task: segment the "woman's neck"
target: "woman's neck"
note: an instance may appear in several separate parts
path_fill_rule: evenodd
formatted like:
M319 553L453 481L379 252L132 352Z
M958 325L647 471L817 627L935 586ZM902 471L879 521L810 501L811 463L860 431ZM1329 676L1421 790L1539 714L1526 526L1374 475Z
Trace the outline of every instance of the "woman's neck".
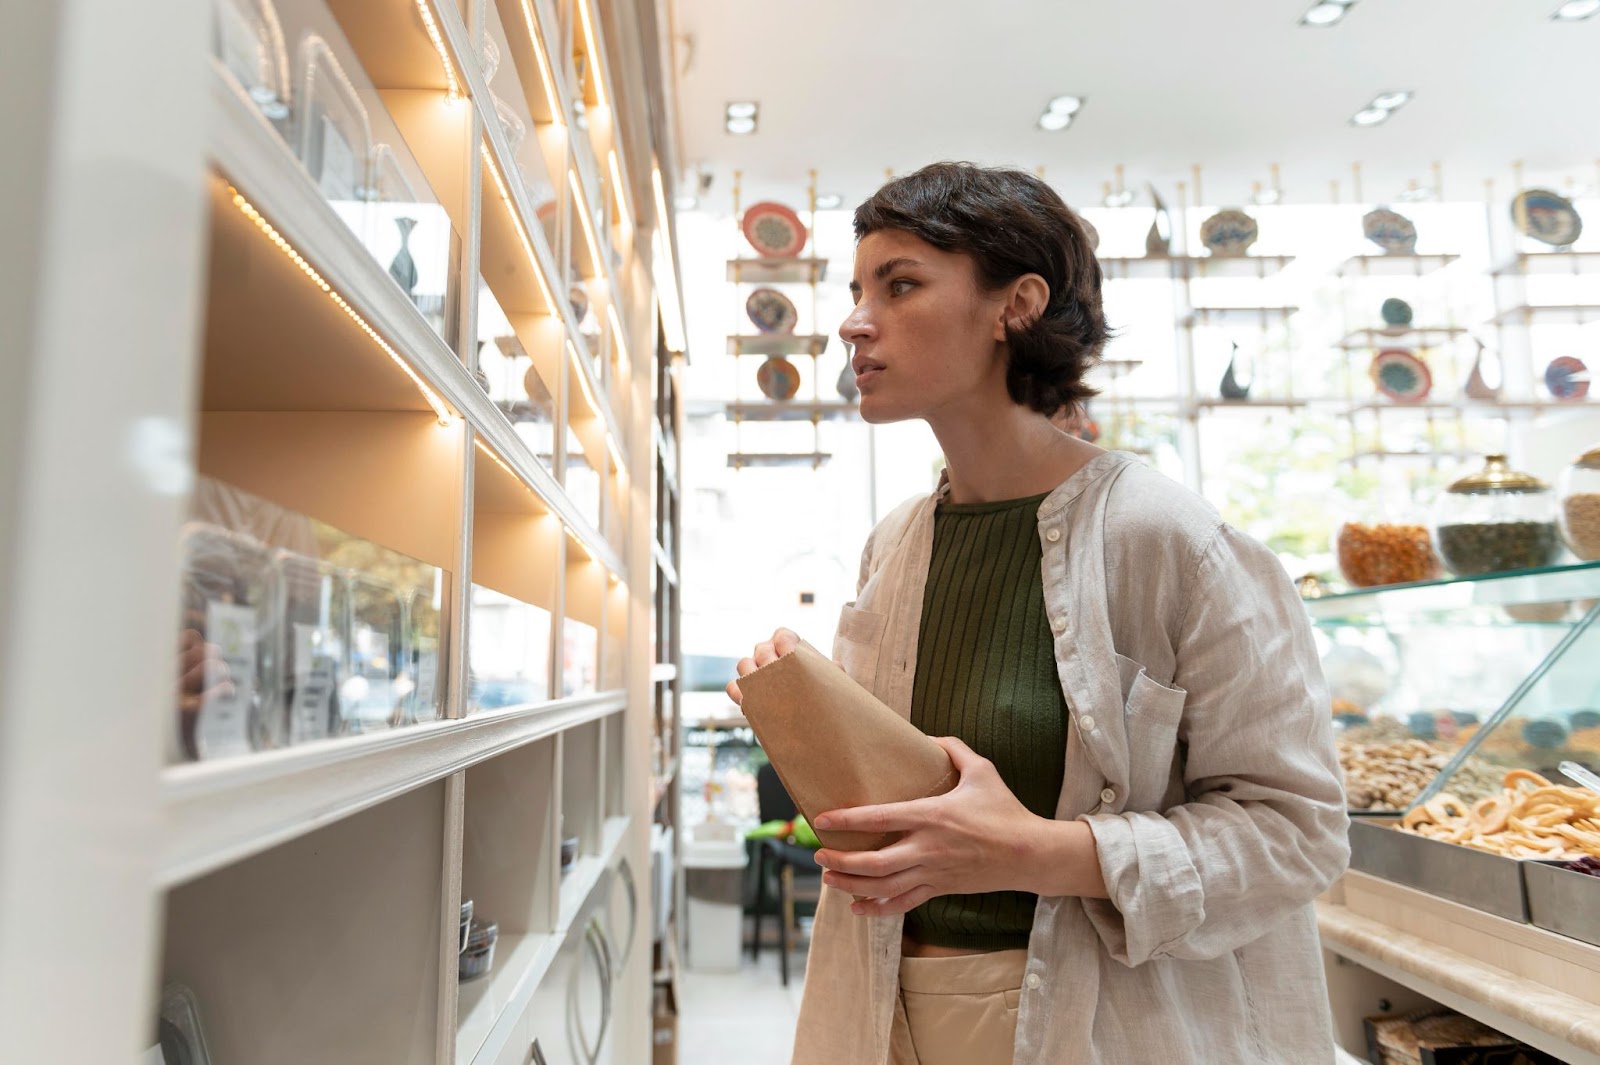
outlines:
M945 455L950 489L950 503L981 503L1023 498L1051 491L1104 450L1060 431L1045 416L1012 402L1007 394L999 402L974 396L959 410L943 411L927 419Z

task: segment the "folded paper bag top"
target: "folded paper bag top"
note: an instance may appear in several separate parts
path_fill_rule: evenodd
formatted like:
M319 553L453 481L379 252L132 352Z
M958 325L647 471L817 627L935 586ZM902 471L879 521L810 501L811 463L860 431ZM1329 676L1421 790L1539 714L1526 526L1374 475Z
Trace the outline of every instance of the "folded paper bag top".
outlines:
M814 827L816 815L833 810L913 800L949 792L960 777L943 748L878 699L810 645L803 642L794 651L739 679L744 715L796 806ZM817 831L818 838L829 848L848 851L875 850L892 841L897 834Z

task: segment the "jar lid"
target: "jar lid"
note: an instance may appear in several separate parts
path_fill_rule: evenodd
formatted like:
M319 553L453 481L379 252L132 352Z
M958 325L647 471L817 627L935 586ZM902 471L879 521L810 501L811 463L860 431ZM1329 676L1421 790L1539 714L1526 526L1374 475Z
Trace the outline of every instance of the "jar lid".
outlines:
M1600 469L1600 444L1587 450L1573 461L1574 466L1590 469Z
M1448 487L1447 492L1458 494L1529 493L1547 490L1548 486L1532 475L1515 471L1510 468L1505 455L1489 454L1482 470L1454 482Z
M479 922L475 921L470 931L465 949L466 953L485 949L498 939L498 927L496 922Z

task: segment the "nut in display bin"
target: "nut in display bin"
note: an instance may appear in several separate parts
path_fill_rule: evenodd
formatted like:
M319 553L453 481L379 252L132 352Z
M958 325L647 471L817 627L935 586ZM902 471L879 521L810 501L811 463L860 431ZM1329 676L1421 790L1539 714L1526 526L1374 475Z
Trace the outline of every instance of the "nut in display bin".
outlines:
M1458 576L1474 576L1494 572L1543 567L1556 563L1563 550L1556 523L1556 502L1550 487L1535 477L1511 469L1504 455L1490 454L1483 469L1451 484L1435 503L1433 519L1435 543L1443 564Z

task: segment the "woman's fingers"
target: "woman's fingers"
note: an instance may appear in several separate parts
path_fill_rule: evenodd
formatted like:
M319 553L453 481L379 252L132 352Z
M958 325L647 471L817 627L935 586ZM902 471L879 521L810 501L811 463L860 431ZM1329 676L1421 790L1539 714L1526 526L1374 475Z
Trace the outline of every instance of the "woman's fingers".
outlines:
M779 656L771 642L764 642L756 645L754 652L754 661L758 667L763 667L777 660Z
M737 705L742 705L742 694L737 681L730 681L726 687L726 691L731 700Z
M778 657L782 657L796 650L800 642L799 636L794 632L786 628L780 628L775 631L771 643Z

